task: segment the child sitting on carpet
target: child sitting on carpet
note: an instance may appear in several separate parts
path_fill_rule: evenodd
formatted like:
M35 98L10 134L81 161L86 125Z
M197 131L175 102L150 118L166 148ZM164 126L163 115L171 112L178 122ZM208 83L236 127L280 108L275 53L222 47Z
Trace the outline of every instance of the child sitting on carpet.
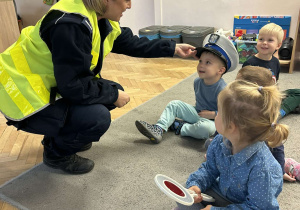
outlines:
M273 23L269 23L262 27L259 31L258 39L256 48L257 48L258 53L255 55L251 57L245 62L244 62L243 66L249 66L247 65L264 67L268 69L272 72L275 83L279 78L280 68L280 64L278 59L273 55L281 46L284 34L283 30L282 30L281 26L278 25Z
M217 97L219 93L226 85L225 81L222 79L222 75L235 69L238 63L238 54L232 42L225 37L217 34L210 34L205 38L203 43L204 47L196 48L199 59L197 70L199 77L194 80L194 88L196 100L196 105L193 106L182 101L178 100L171 101L166 107L156 124L150 124L144 121L138 120L135 122L136 126L141 133L150 139L152 143L158 143L162 140L163 134L169 129L174 130L176 135L189 136L198 139L206 139L215 133L216 130L213 119L215 118L217 111ZM182 120L175 119L177 118Z
M247 66L240 69L238 73L236 79L244 80L255 83L259 85L264 87L276 84L272 78L272 72L267 69L262 67L254 66ZM282 144L277 147L271 148L270 147L271 152L275 158L279 163L281 166L283 174L283 179L287 181L293 182L296 181L295 176L290 171L286 172L285 169L285 162L284 145Z
M275 85L263 87L253 83L242 80L235 80L222 90L218 97L218 112L215 120L216 128L219 134L214 138L207 151L207 161L203 163L199 169L191 174L186 183L187 188L194 191L198 196L194 198L194 204L189 207L178 204L178 209L201 209L205 207L205 203L202 200L201 192L213 196L212 191L223 197L218 197L213 205L209 205L204 209L215 209L214 206L227 207L226 209L279 209L277 198L282 189L283 182L281 169L279 164L274 158L265 142L266 140L271 148L281 144L283 140L287 139L289 131L286 125L277 123L281 99L281 94Z
M258 53L254 56L249 58L242 66L249 66L247 65L264 67L271 70L275 82L277 82L279 78L280 68L280 64L278 59L273 55L281 46L284 34L282 27L278 25L273 23L269 23L264 26L259 30L259 34L257 43L257 47ZM286 98L282 102L280 112L280 118L282 118L288 114L293 112L300 113L300 89L289 89L285 91Z
M262 67L252 66L246 66L239 70L237 74L236 79L245 80L249 82L252 82L264 87L267 86L274 85L275 83L273 79L272 78L272 72L267 69ZM205 142L204 146L206 151L207 151L208 147L213 139L213 136L212 138L208 138ZM204 156L206 159L206 154Z
M255 83L259 85L264 87L268 86L275 85L275 81L272 78L272 72L265 68L256 66L248 66L244 67L238 71L236 79L245 80L249 82ZM283 174L283 179L287 181L293 182L296 181L294 173L294 171L287 170L288 166L284 166L289 163L285 162L284 145L279 145L278 147L270 148L271 152L275 158L279 163L281 166ZM209 139L205 141L205 149L207 150L208 147L212 140L212 138Z

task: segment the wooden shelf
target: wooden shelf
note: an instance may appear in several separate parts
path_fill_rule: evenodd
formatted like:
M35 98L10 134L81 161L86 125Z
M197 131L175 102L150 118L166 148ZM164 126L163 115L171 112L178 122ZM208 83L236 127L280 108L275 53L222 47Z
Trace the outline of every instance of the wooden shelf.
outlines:
M282 65L289 65L291 61L292 60L279 60L279 63Z
M300 26L299 28L300 22L300 10L299 8L298 22L297 20L296 31L295 36L294 43L293 47L291 60L289 68L289 73L293 73L293 71L297 68L299 71L300 67Z

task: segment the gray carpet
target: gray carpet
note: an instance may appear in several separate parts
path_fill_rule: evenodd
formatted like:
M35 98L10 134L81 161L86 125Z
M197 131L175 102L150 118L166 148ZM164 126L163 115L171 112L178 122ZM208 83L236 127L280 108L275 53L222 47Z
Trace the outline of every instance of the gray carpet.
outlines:
M188 175L199 167L204 160L204 153L203 142L190 138L182 138L169 132L164 136L164 140L158 145L151 144L148 140L137 131L134 122L138 119L145 120L154 124L169 101L177 99L194 104L193 80L198 75L194 74L172 88L114 121L109 130L101 139L99 143L94 143L92 149L80 154L95 161L95 167L93 171L84 175L68 175L58 170L50 169L42 163L0 187L0 198L22 209L42 210L69 210L73 209L84 210L88 209L121 210L139 210L144 209L153 210L172 209L176 204L158 189L154 181L155 175L159 173L169 176L181 183L185 183ZM300 161L299 146L299 115L292 114L281 121L290 126L291 134L285 145L286 155ZM283 191L279 197L281 209L299 209L300 199L300 183L285 183ZM290 74L281 72L280 79L280 86L282 90L289 88L299 87L300 71ZM225 81L230 82L236 77L236 71L224 75Z

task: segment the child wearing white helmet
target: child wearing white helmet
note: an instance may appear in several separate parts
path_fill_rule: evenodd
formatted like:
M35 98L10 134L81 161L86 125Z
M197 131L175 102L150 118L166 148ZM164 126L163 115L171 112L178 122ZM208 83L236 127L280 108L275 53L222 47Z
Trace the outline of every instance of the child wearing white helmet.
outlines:
M225 81L223 80L222 75L236 69L238 62L238 54L232 42L224 36L217 34L210 34L203 40L203 47L196 48L199 59L197 70L199 77L194 80L194 88L196 101L196 105L191 105L179 100L174 100L169 102L156 124L150 124L144 121L138 120L135 123L137 128L142 134L150 139L152 143L159 143L162 139L164 131L165 133L169 129L176 132L175 134L183 136L189 136L198 139L206 139L215 134L216 130L215 125L213 121L217 113L218 108L217 103L217 97L219 93L226 85Z

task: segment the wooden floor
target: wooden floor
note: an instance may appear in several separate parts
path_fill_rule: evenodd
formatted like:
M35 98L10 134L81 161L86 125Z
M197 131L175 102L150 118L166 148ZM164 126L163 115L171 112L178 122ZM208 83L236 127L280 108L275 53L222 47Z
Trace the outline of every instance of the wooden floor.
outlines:
M102 72L102 77L119 83L123 86L125 90L130 96L131 100L125 107L113 110L111 113L113 120L119 117L138 106L168 89L192 74L196 71L197 61L192 59L170 58L156 58L152 59L140 58L134 58L122 55L114 54L109 54L105 60ZM31 134L21 131L17 131L14 127L6 125L6 120L0 113L0 186L8 181L42 161L43 148L41 144L41 140L43 136ZM15 210L16 208L0 200L0 210Z

